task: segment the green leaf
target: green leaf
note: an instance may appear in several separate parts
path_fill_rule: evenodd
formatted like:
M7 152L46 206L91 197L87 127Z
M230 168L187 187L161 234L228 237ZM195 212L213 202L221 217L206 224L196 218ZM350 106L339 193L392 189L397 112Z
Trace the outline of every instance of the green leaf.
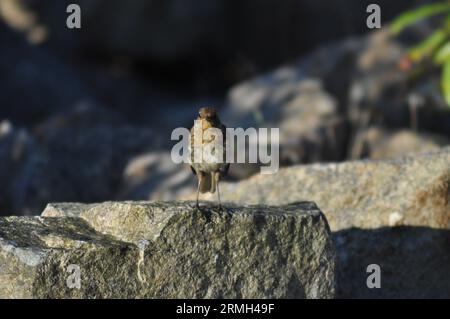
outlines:
M439 65L444 63L446 60L450 59L450 41L448 41L438 49L433 58L434 62L435 63Z
M415 9L405 12L399 16L391 23L390 30L394 35L399 33L409 26L421 20L437 14L443 13L450 10L450 3L446 1L447 2L432 4L425 5Z
M449 59L445 61L443 68L441 82L442 89L445 101L446 101L448 106L450 107L450 59Z
M426 57L431 55L444 43L447 38L447 33L441 29L434 32L416 46L409 50L408 56L414 61L419 61Z

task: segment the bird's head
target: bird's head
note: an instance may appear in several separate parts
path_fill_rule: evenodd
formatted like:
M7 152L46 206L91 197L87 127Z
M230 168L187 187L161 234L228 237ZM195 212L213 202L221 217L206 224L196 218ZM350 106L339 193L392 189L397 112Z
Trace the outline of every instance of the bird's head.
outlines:
M214 107L202 107L201 109L200 107L199 114L200 118L203 119L212 120L217 118L217 113Z

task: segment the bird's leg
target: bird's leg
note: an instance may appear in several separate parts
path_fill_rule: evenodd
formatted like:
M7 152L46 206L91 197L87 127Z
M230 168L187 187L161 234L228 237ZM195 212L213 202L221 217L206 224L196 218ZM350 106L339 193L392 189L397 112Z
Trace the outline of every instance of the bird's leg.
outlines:
M200 209L199 204L199 196L200 188L201 180L202 176L200 172L198 175L197 173L198 181L197 193L196 200L196 208L199 209Z
M220 176L220 172L216 172L213 174L215 174L214 176L217 190L219 206L219 209L222 210L222 206L220 197L219 184Z

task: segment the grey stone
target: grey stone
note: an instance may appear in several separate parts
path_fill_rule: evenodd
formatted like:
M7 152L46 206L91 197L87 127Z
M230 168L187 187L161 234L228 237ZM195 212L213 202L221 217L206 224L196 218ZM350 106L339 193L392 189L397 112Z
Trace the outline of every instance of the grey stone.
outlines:
M117 196L118 200L124 199L129 200L171 200L192 193L196 188L192 172L187 165L177 164L172 161L171 156L169 152L149 152L130 159L123 171L123 176L120 189Z
M108 298L133 297L138 293L141 286L136 277L138 249L132 245L122 242L96 232L82 220L78 218L3 217L0 220L0 298ZM80 290L67 284L71 274L69 265L75 265L80 267Z
M345 119L339 115L336 100L323 87L322 81L304 77L301 70L293 67L285 67L267 75L239 84L230 91L227 104L221 117L228 127L256 127L279 128L280 136L280 160L281 164L303 163L341 159L346 155L343 151L348 133ZM243 164L238 164L230 169L230 174L239 177L246 177L254 173L257 165ZM239 172L235 175L236 167L241 169L244 165L248 172ZM241 149L236 151L245 152Z
M244 203L280 205L309 198L318 203L329 221L336 244L338 259L337 298L448 298L450 289L449 273L450 249L450 147L432 152L388 160L376 161L371 160L348 162L340 164L318 164L285 168L273 175L259 175L235 184L223 184L221 188L222 200ZM371 274L365 271L369 264L378 264L381 268L381 288L369 289L366 284L367 277Z
M318 164L293 166L281 169L274 175L258 175L237 183L222 183L221 190L222 200L236 203L281 205L310 198L319 205L326 215L333 231L354 227L365 228L374 228L399 225L416 226L426 226L446 229L450 228L449 200L450 184L450 148L446 147L433 152L419 154L388 160L376 160L353 161L337 164ZM215 199L211 194L205 197Z
M50 204L41 217L0 217L0 297L5 298L112 298L333 298L335 293L335 251L327 221L315 204L308 202L282 206L227 206L224 212L202 203L202 208L197 211L193 202L118 202L85 205L74 203ZM66 268L71 264L79 265L81 272L81 289L72 289L67 286L67 279L71 274Z

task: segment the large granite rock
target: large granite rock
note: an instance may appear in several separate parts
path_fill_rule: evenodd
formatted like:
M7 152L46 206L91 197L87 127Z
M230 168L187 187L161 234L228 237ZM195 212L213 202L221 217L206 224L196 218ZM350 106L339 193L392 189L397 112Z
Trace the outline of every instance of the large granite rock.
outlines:
M309 198L316 202L325 213L333 231L352 227L371 228L400 225L417 226L426 226L446 229L450 228L450 148L444 148L434 152L383 161L356 161L337 164L317 164L284 168L272 175L258 175L238 183L221 185L221 200L239 203L281 205Z
M339 164L330 164L298 166L283 169L274 175L259 175L239 183L222 185L221 190L222 199L242 203L258 203L282 205L305 198L312 198L323 210L330 224L336 244L338 259L338 267L337 296L348 298L372 297L377 298L432 298L436 297L448 298L450 290L449 272L450 248L450 148L444 148L438 151L385 161L358 161ZM366 270L369 264L378 264L381 270L381 288L369 289L365 283L369 274Z
M50 204L41 217L0 217L0 297L5 298L79 298L105 298L109 297L126 298L304 298L333 298L335 290L335 259L334 246L325 217L313 203L306 202L278 207L272 206L229 206L222 212L213 207L204 206L199 210L195 209L193 202L118 202L97 204ZM80 284L78 290L74 277L77 266L80 271Z

